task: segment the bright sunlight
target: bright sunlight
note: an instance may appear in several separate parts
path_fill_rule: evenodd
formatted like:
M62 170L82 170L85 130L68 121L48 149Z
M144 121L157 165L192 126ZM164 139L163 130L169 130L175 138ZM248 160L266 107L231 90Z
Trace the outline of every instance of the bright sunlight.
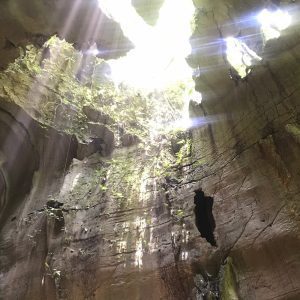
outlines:
M124 82L129 85L138 88L146 90L157 89L162 89L179 81L184 81L191 80L192 71L185 61L185 57L191 52L189 41L191 33L191 22L194 11L192 0L166 0L159 13L159 18L156 25L153 27L149 25L140 17L132 6L130 0L99 0L99 4L102 10L109 16L121 24L124 34L134 43L135 48L124 57L117 60L110 60L109 63L112 69L112 78L117 83Z
M280 35L282 30L286 29L291 23L291 17L288 13L278 9L275 11L270 11L266 9L264 9L258 14L257 18L261 25L261 29L264 36L265 41L272 39L278 38Z

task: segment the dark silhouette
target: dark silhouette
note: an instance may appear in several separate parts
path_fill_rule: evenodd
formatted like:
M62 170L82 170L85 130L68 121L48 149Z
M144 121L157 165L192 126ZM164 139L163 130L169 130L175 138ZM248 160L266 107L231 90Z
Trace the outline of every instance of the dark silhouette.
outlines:
M195 223L201 235L201 237L205 238L212 246L217 246L217 244L214 235L215 225L216 227L215 222L212 211L213 205L213 198L211 197L206 197L201 189L197 189L199 190L195 190L195 194L194 199L195 206L194 210L195 216Z
M65 205L64 204L58 201L54 200L48 200L46 205L48 209L59 209L61 206Z

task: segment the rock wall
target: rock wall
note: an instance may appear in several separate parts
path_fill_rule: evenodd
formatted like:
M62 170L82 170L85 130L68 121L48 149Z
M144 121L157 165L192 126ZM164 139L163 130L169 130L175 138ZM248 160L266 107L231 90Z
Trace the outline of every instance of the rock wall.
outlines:
M146 299L180 299L188 297L191 293L193 272L183 264L181 243L187 243L189 236L183 216L175 214L168 196L168 186L163 178L153 176L152 165L156 162L149 158L158 156L160 149L150 155L143 147L135 146L116 149L110 157L104 157L97 153L78 161L78 142L72 137L49 128L45 129L14 104L2 100L1 104L26 131L26 137L18 138L21 147L26 147L29 138L32 143L27 159L23 163L27 173L23 175L28 181L25 191L16 199L11 196L7 198L3 210L0 248L1 278L1 299L118 299L123 296L127 299L137 299L142 297ZM23 165L15 162L22 159L21 155L11 156L4 152L3 161L12 164L17 169ZM38 158L38 163L31 172L32 161L28 158ZM20 191L19 186L15 185L14 189ZM9 126L14 129L14 123ZM9 185L13 181L9 178Z
M145 1L146 0L132 0L131 2L132 4L135 8L138 14L150 25L155 25L159 16L159 11L164 2L164 0Z
M248 12L263 6L261 2L242 2L234 1L222 4L212 1L203 1L198 5L200 30L194 34L192 42L194 50L190 58L196 68L200 68L201 76L196 78L196 88L203 92L202 104L190 103L190 115L195 125L183 138L190 141L186 159L178 161L162 171L158 158L168 149L167 153L180 151L177 143L166 138L156 141L157 147L149 148L131 142L106 153L81 152L77 140L73 137L50 128L44 128L17 106L1 101L0 119L1 125L0 179L1 221L0 244L0 298L9 299L249 299L298 299L300 294L299 219L299 183L300 83L298 23L294 23L278 40L270 41L262 54L263 60L244 81L234 82L228 75L229 65L223 60L222 43L215 42L227 34L232 34L227 25L229 19L235 24L234 32L240 28L238 20ZM199 232L195 220L194 192L200 188L211 204L198 214L206 216L216 243L209 243L205 231ZM213 49L200 46L213 45ZM199 229L206 225L198 224Z
M91 46L96 43L100 51L98 57L109 58L117 58L127 53L133 46L131 42L125 37L119 25L105 15L100 9L98 4L98 0L91 0L85 1L81 0L71 1L67 0L61 1L34 0L25 2L17 0L9 0L0 2L0 54L1 56L0 69L4 69L20 55L20 48L25 48L26 45L33 44L40 47L52 36L56 34L61 38L73 43L77 49L87 50Z
M299 145L297 138L299 127L299 59L298 10L297 6L287 8L293 16L292 26L284 32L278 40L271 40L260 53L263 59L259 65L255 66L245 80L236 82L229 77L230 66L224 57L224 37L235 36L237 32L249 42L249 48L252 40L248 41L247 36L259 32L256 42L261 38L257 25L249 25L249 21L243 21L252 14L257 14L259 6L256 2L224 3L224 7L214 2L198 2L198 28L191 41L194 51L192 55L193 61L197 61L201 76L195 78L196 86L203 94L202 104L190 103L190 115L203 125L192 130L194 160L186 183L193 182L214 198L214 216L216 220L216 238L218 245L214 255L221 263L230 255L234 272L235 286L238 292L230 293L226 280L226 270L223 276L223 299L299 299L299 223ZM232 277L227 281L232 284Z

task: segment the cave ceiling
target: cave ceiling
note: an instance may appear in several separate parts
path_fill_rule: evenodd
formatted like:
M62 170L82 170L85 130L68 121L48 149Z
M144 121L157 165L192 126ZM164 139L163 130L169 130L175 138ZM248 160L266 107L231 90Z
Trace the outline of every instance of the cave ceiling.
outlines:
M73 44L77 49L84 50L96 43L99 50L99 56L105 58L115 58L125 55L133 46L131 42L124 36L122 30L119 25L105 15L99 7L97 0L78 0L74 1L70 0L57 1L39 0L21 1L23 0L9 0L0 2L0 68L3 69L18 56L20 52L19 47L23 48L28 44L33 44L41 47L45 41L55 34Z

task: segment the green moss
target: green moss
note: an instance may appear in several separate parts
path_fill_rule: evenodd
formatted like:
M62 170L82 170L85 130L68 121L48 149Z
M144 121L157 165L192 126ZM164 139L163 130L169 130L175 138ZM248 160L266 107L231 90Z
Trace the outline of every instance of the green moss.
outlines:
M115 133L117 142L120 128L124 128L126 132L135 135L143 142L148 143L149 137L153 132L163 133L168 124L179 118L181 114L185 89L184 85L178 84L162 92L154 91L148 95L122 84L116 87L113 83L103 79L100 70L104 60L91 56L86 59L68 43L54 36L40 49L29 45L24 53L0 75L0 96L21 106L36 119L42 123L77 136L81 140L87 140L89 136L87 125L87 118L81 109L85 106L90 106L110 116L114 123L109 125L111 130Z
M108 115L112 120L108 125L115 135L116 147L112 154L113 158L104 160L96 167L84 167L74 182L75 186L64 196L67 203L84 207L92 206L105 197L112 199L118 208L124 208L143 197L147 197L147 192L154 188L145 186L147 184L151 185L152 178L159 177L181 178L182 174L178 173L178 166L188 162L191 150L191 144L186 133L175 129L170 133L171 124L182 117L182 113L186 91L185 83L177 84L162 91L156 91L146 94L122 84L117 87L110 81L99 80L99 71L96 75L94 71L104 61L95 57L89 57L89 63L83 66L83 57L72 45L56 37L52 37L41 49L29 45L22 55L4 71L0 73L0 97L16 103L25 109L30 115L41 123L76 136L80 140L87 141L90 137L87 117L83 112L83 107L89 106ZM142 142L132 150L119 148L122 133L128 133L138 137ZM178 146L178 153L172 150L171 139L175 139ZM84 72L82 76L78 76L78 71ZM178 211L179 217L183 213Z
M113 159L107 161L108 166L107 169L107 174L105 186L108 195L115 203L120 209L124 209L128 204L132 203L139 198L141 179L145 171L146 173L146 166L147 162L143 162L142 158L139 153L134 151L125 153L121 152L114 155Z
M176 164L179 165L187 163L189 161L191 154L191 147L192 143L191 139L188 138L188 139L182 141L182 146L176 155L177 157Z
M239 299L237 290L238 291L236 278L232 258L228 257L222 273L221 284L221 299L224 300L237 300Z
M296 142L300 144L300 127L298 125L294 124L286 124L285 128L287 132L291 135Z

